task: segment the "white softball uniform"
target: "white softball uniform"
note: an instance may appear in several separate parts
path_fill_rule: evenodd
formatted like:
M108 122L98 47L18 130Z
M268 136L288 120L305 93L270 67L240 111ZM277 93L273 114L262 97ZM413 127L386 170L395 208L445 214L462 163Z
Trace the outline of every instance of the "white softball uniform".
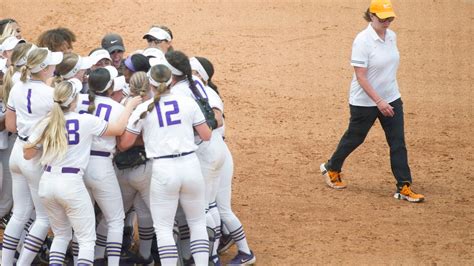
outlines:
M131 210L133 206L137 216L138 229L140 242L140 253L144 258L148 258L150 256L151 248L151 244L154 234L153 222L149 207L150 197L150 186L153 161L149 159L146 163L135 168L131 168L120 170L116 168L116 171L122 194L124 209L125 213Z
M201 141L197 135L194 140L199 144L199 148L197 152L197 155L200 161L202 171L206 184L206 199L209 204L215 201L215 199L219 182L218 177L218 172L224 161L224 143L221 135L214 131L213 132L210 141ZM203 85L201 81L196 78L193 78L197 88L199 91L202 97L207 98L211 107L214 108L223 109L223 106L219 104L219 101L215 100L214 96L212 100L208 96L214 91L210 88ZM196 99L196 96L194 95L189 87L189 83L186 79L177 83L172 87L171 92L174 94L186 96L192 99Z
M116 148L116 137L112 136L106 137L93 137L92 146L90 152L90 158L84 176L84 181L93 198L97 203L101 209L108 226L106 247L108 256L108 265L118 265L120 257L122 239L124 223L124 211L122 203L122 196L119 184L116 175L112 159ZM124 106L108 97L96 95L94 102L96 108L92 114L108 122L113 122L117 121L124 109ZM76 110L79 113L86 113L89 105L88 95L80 94L78 100L78 104ZM103 250L98 245L95 258L104 258Z
M153 99L147 101L139 105L130 117L127 131L137 135L142 133L147 156L154 159L150 192L150 206L157 237L158 248L162 265L176 265L178 257L176 245L173 236L174 219L179 201L185 213L191 232L191 249L196 265L207 265L209 253L205 219L205 206L204 183L200 168L199 161L194 153L198 147L194 142L194 126L205 123L205 119L197 103L189 97L172 94L166 94L161 96L159 103L155 104L155 108L143 119L139 119L140 114L145 111Z
M389 103L401 97L396 77L398 67L400 58L396 42L396 34L388 28L386 32L385 41L380 38L370 23L367 28L358 34L353 42L351 60L351 66L367 68L367 76L368 80L380 97ZM358 82L354 72L351 84L349 102L353 106L376 106L372 99L368 96Z
M53 103L53 89L41 81L33 80L29 80L26 82L17 82L12 88L9 97L7 108L11 111L15 112L18 136L13 148L10 159L10 168L12 175L12 191L14 204L12 217L5 230L5 234L2 258L2 265L12 265L15 251L22 231L29 219L33 210L33 203L36 213L36 219L29 232L19 258L17 264L22 265L30 265L40 248L42 243L46 236L49 229L49 220L46 212L38 196L38 188L41 175L43 171L38 159L39 157L29 160L23 159L23 147L25 142L38 122L45 117L52 107Z
M216 232L215 238L216 242L213 246L212 255L216 255L218 240L220 237L220 217L217 209L210 211L210 206L216 199L219 183L219 172L224 163L225 157L224 150L225 148L225 144L221 135L217 132L213 130L210 141L203 141L197 136L195 136L195 142L200 145L196 153L199 160L205 183L206 213L206 222L207 226ZM194 82L201 96L208 99L211 108L223 108L215 98L214 96L212 100L208 97L213 91L210 87L204 86L198 78L193 77ZM171 89L173 94L183 95L195 101L196 97L189 87L189 83L186 79L177 83Z
M12 149L14 142L14 135L7 132L7 130L2 130L4 131L0 131L0 217L3 217L9 213L11 209L13 204L12 191L12 180L9 165L9 160ZM5 106L0 99L0 119L3 119L5 114Z
M220 110L223 114L224 112L224 107L223 102L219 95L213 89L206 85L205 90L207 97L208 95L209 104L211 108L215 108ZM217 132L218 133L223 137L225 137L225 122L223 119L223 125L220 127L213 130Z
M55 236L51 247L49 264L63 264L67 246L72 238L72 228L79 244L79 251L78 264L87 265L92 265L94 258L94 249L96 237L95 232L95 216L93 206L82 177L87 166L90 154L84 151L90 150L94 136L100 136L107 130L107 122L90 114L78 114L71 111L65 114L68 143L66 155L61 159L57 159L45 166L45 170L41 178L39 189L39 195L49 215L53 232ZM30 136L29 142L33 142L42 135L43 128L37 128Z
M219 182L215 205L211 205L210 213L217 204L219 217L230 232L230 234L236 243L240 251L250 254L250 251L242 224L238 218L233 212L231 206L232 181L234 165L232 155L228 147L224 141L224 162L219 171ZM222 99L220 97L212 88L206 87L209 98L210 107L219 109L224 114L224 107ZM222 126L214 131L218 133L224 138L225 136L225 130ZM225 121L223 121L223 122L225 126Z

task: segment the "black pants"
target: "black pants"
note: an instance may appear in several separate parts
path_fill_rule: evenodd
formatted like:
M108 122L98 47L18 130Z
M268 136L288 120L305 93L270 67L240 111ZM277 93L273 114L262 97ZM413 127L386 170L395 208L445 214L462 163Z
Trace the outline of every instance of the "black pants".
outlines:
M373 125L376 119L378 118L385 133L386 139L390 148L390 159L392 172L397 180L397 187L400 188L406 183L411 183L412 179L408 162L404 134L404 126L403 103L400 98L389 104L394 108L395 115L392 117L384 117L377 107L363 107L350 105L350 121L348 129L342 137L334 153L328 162L327 167L329 170L340 171L345 160L359 145L363 143L370 129Z

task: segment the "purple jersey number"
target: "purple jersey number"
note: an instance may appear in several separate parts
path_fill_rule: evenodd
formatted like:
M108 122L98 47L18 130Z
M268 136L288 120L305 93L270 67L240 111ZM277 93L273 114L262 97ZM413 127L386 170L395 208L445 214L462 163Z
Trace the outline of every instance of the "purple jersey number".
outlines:
M79 126L79 121L76 119L72 119L70 120L66 120L66 127L67 133L68 145L77 145L79 142L79 132L78 134Z
M106 121L108 122L109 120L112 109L112 106L106 104L100 103L97 107L96 109L95 116L102 118ZM81 102L84 105L89 106L90 102L85 100ZM87 113L87 110L80 110L78 113L80 114ZM105 110L105 114L103 118L101 115Z
M99 117L104 119L104 120L108 122L109 120L112 108L111 106L106 104L101 103L97 105L95 116ZM101 114L104 113L105 110L105 115L102 117Z
M179 119L174 120L171 116L179 113L179 107L177 101L167 101L169 102L164 102L164 106L168 106L172 105L173 109L165 112L166 124L166 126L181 124L181 120ZM160 106L159 103L155 103L155 107L157 111L158 120L159 124L160 127L164 127L163 119Z
M30 89L32 88L28 89L27 100L27 107L28 113L32 114L30 113L32 113L31 108L31 101L32 89Z
M202 92L204 92L205 98L208 98L208 96L206 92L202 83L197 80L194 80L195 85L200 87Z

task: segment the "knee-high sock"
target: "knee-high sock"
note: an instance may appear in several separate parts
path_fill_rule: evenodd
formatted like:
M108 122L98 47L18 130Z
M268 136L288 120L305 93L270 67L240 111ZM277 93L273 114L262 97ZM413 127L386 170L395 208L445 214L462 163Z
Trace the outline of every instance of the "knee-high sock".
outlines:
M151 253L151 247L154 234L154 229L152 220L144 222L140 221L140 218L138 219L139 223L139 227L138 227L140 243L139 247L139 251L141 256L146 259L150 257Z
M102 218L99 223L96 230L96 234L97 240L96 238L95 254L94 258L97 259L101 259L105 257L105 253L107 241L107 226L105 221L106 220Z
M213 218L215 225L214 229L215 233L215 241L213 245L213 249L211 250L210 251L211 256L217 255L217 251L219 244L219 243L221 236L221 220L217 206L216 202L214 202L209 205L209 212Z

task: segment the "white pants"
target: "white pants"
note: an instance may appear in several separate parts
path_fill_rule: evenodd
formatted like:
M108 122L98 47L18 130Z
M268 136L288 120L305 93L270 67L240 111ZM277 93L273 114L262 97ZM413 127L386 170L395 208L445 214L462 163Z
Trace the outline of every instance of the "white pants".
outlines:
M239 221L232 210L231 205L232 185L233 169L234 165L232 155L226 144L225 151L225 162L221 170L220 177L220 182L217 196L216 200L218 209L222 220L226 225L233 224L235 220Z
M206 190L205 194L207 203L206 207L207 209L208 205L216 200L217 193L219 185L219 173L221 168L224 163L225 157L225 144L223 140L221 135L214 131L213 131L211 139L200 144L198 149L196 153L199 159L200 164L202 173L205 181Z
M72 228L79 244L79 254L78 263L82 263L86 265L92 265L94 257L94 250L96 237L95 230L95 219L94 208L81 175L79 174L63 174L53 169L51 173L46 172L42 175L39 190L39 195L49 215L54 236L52 247L51 246L50 264L57 263L62 263L69 243L72 238Z
M204 181L200 169L200 164L195 153L178 158L153 160L153 171L150 190L150 206L157 237L158 248L162 265L176 265L178 256L176 245L173 236L174 219L179 201L183 209L190 229L191 249L196 265L208 265L209 250L207 236L205 214L205 208L206 204L205 199Z
M12 174L12 191L14 204L12 217L5 230L5 234L10 244L7 248L12 248L17 246L23 229L30 217L34 206L36 213L36 219L30 230L28 235L25 239L25 241L18 264L30 264L41 247L43 241L46 236L49 229L49 221L48 216L38 195L38 190L40 178L43 171L39 161L39 156L31 160L25 160L23 157L23 147L25 143L17 137L10 158L10 170ZM11 252L3 253L2 260L2 265L9 265L12 257Z
M120 256L124 222L124 217L125 219L121 190L116 175L111 157L91 156L84 175L84 182L91 194L91 196L99 206L105 219L108 228L107 235L107 252L109 260L113 258L117 264Z
M250 252L247 241L246 236L242 224L238 218L232 210L231 205L232 184L233 168L233 159L230 151L226 144L226 157L225 162L221 170L220 175L220 184L219 189L216 200L220 216L224 224L237 245L239 250L249 254Z
M134 204L134 202L138 202L140 200L135 200L136 195L138 195L146 205L149 208L150 188L150 184L151 180L153 160L150 160L136 168L133 168L121 170L116 169L116 171L122 193L122 196L124 204L124 208L127 212ZM141 214L137 212L137 216ZM146 215L146 213L142 213L142 214Z
M153 222L149 207L150 201L150 186L152 171L153 160L146 161L146 163L135 168L130 168L122 170L116 169L117 175L122 193L124 208L126 214L133 207L137 216L139 238L140 240L140 253L144 258L148 258L150 256L152 241L154 234Z

